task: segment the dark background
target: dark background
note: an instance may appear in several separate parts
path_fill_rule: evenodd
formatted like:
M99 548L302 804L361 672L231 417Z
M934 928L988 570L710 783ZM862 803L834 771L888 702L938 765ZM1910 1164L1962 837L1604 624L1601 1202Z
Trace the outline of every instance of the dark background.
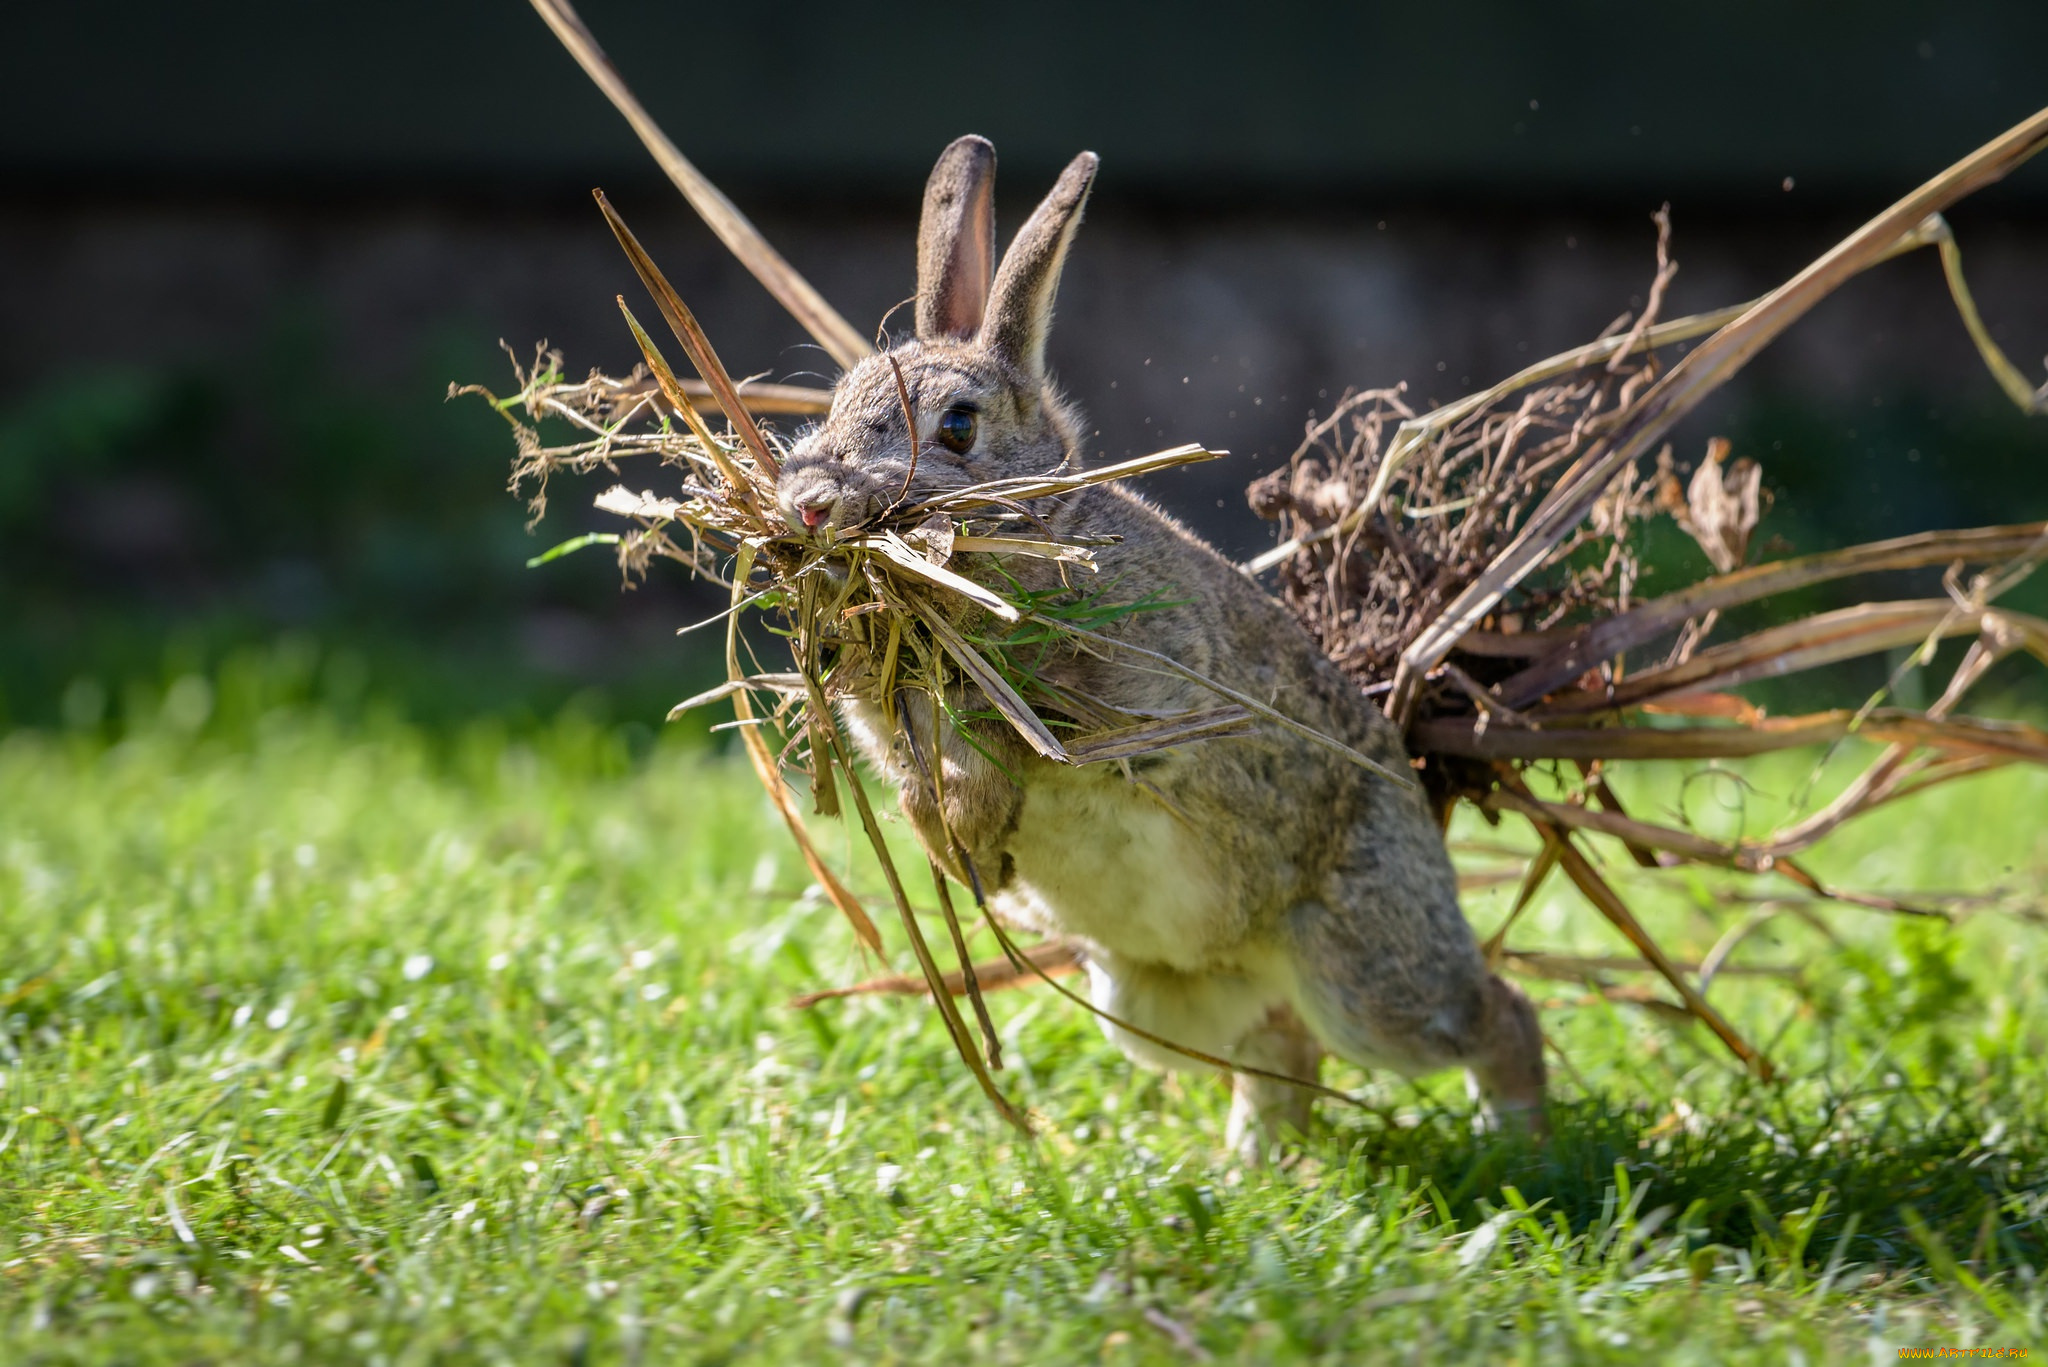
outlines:
M602 550L526 570L525 558L595 522L569 484L537 533L504 490L509 434L479 401L444 402L449 380L512 386L498 343L560 345L572 371L635 359L611 300L640 294L587 195L604 185L741 371L823 380L831 367L713 240L530 9L515 0L170 6L106 0L9 14L0 122L0 723L100 725L151 706L169 680L253 648L293 662L309 689L350 707L373 698L422 720L549 714L564 705L647 722L712 668L703 638L672 635L705 601L668 575L626 594ZM1074 150L1097 149L1105 165L1064 289L1052 356L1112 457L1195 439L1235 459L1154 479L1151 492L1240 555L1270 541L1240 495L1345 388L1407 381L1417 402L1450 398L1593 334L1639 299L1652 270L1652 210L1671 203L1681 270L1667 312L1700 310L1760 294L1929 174L2048 102L2048 7L2038 3L1618 5L663 5L591 0L582 13L665 129L860 328L910 294L913 217L930 158L958 132L990 135L1002 156L999 217L1013 226ZM1767 530L1801 551L1917 529L2048 517L2048 422L2017 415L1978 364L1928 253L1883 266L1826 303L1678 436L1683 458L1720 432L1763 461L1777 500ZM1952 213L1989 327L2037 383L2048 344L2048 164L2036 164Z

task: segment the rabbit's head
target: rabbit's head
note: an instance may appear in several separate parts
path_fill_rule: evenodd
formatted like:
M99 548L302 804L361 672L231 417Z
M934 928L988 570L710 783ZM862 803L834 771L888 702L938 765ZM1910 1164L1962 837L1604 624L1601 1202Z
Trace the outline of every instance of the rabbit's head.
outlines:
M780 510L791 530L825 539L862 527L901 501L914 502L986 480L1047 473L1077 455L1078 421L1060 398L1045 370L1045 345L1058 278L1098 164L1092 152L1077 156L1025 224L996 269L991 198L996 155L987 140L968 135L944 151L927 184L919 234L915 338L854 366L838 383L828 416L798 441L781 470L777 493Z

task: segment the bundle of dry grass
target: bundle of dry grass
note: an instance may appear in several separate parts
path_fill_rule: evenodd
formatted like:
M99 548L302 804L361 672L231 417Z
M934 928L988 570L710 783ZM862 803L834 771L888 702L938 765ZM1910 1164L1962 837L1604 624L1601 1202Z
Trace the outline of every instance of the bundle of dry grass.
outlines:
M1525 387L1505 387L1418 417L1397 388L1352 392L1311 427L1287 464L1253 484L1247 495L1255 513L1281 524L1284 543L1250 563L1253 574L1276 569L1281 594L1331 657L1368 689L1390 684L1404 649L1504 551L1544 497L1630 411L1662 370L1652 332L1674 266L1669 257L1670 218L1658 212L1658 271L1640 318L1618 318L1574 366L1560 358L1531 370ZM1630 537L1631 525L1658 510L1660 484L1641 479L1632 464L1618 475L1588 518L1569 532L1534 574L1517 586L1512 607L1495 615L1513 632L1542 632L1561 623L1626 608L1640 568Z
M1924 245L1938 245L1959 311L1994 375L2028 412L2048 406L1993 344L1977 316L1942 209L2048 146L2047 110L1943 172L1765 298L1706 315L1661 322L1658 311L1673 270L1664 215L1647 307L1598 339L1458 402L1418 416L1393 389L1354 394L1315 426L1289 466L1251 489L1253 507L1282 523L1285 541L1244 569L1279 572L1281 593L1329 653L1401 723L1446 814L1457 799L1529 822L1543 842L1488 953L1506 966L1547 975L1584 964L1504 946L1506 931L1552 871L1561 868L1678 995L1667 1007L1701 1019L1762 1076L1771 1065L1708 1004L1694 978L1724 963L1731 941L1698 966L1677 965L1651 938L1581 845L1588 832L1616 837L1646 866L1691 862L1790 878L1810 893L1913 914L1939 910L1826 889L1795 856L1860 812L1931 785L2016 761L2048 762L2048 732L1956 714L1965 693L2005 654L2028 649L2048 662L2048 624L1995 604L2048 554L2048 524L1929 534L1794 560L1746 566L1761 495L1757 469L1716 449L1682 491L1667 453L1645 465L1669 429L1811 305L1870 265ZM606 217L700 378L681 381L621 300L646 371L570 383L547 354L496 407L515 425L521 450L513 481L543 513L551 473L616 469L620 458L649 454L674 470L681 498L612 487L596 501L632 529L568 542L540 560L595 541L611 543L628 575L664 557L727 586L726 682L677 709L730 698L745 749L820 885L871 950L882 942L870 918L808 840L785 768L803 772L817 812L836 815L845 791L878 858L921 973L818 994L929 992L989 1098L1017 1125L1026 1122L993 1082L1001 1052L980 995L981 979L1047 980L1070 960L1056 944L1019 949L990 916L1008 962L974 965L941 869L929 869L958 967L943 973L919 925L834 715L833 699L854 691L891 709L944 706L949 681L970 683L1039 755L1062 762L1114 762L1259 726L1285 726L1375 768L1340 743L1151 651L1137 667L1170 670L1213 689L1216 707L1167 717L1116 714L1040 681L1031 660L1046 649L1133 651L1094 628L1147 605L1110 602L1086 588L1093 548L1051 538L1024 501L1213 456L1192 446L1098 470L984 484L924 502L902 499L857 534L827 547L791 533L774 508L780 439L753 414L823 412L823 391L735 384L687 308L600 194ZM1886 745L1876 763L1834 801L1766 839L1731 845L1630 817L1605 776L1624 759L1718 759L1837 740L1853 733ZM734 253L842 365L871 351L655 128L564 0L532 1ZM1943 638L1977 636L1938 702L1921 710L1865 703L1794 718L1770 718L1729 691L1745 682L1905 646L1923 664ZM1946 599L1868 603L1713 643L1725 611L1858 573L1949 564ZM1720 573L1685 590L1638 602L1633 527L1665 513L1678 518ZM771 613L792 647L792 669L771 672L748 660L737 620L745 609ZM1049 596L1004 592L996 554L1055 560L1069 591ZM1539 799L1524 776L1533 765L1577 775L1562 798ZM544 445L537 423L552 416L578 429L571 442ZM1667 368L1667 347L1699 343ZM975 1030L953 1002L971 1001Z

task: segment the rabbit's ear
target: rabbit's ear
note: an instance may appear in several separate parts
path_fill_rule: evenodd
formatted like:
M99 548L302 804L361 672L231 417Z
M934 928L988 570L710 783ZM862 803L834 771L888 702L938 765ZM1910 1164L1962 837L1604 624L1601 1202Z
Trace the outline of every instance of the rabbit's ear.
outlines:
M992 145L980 136L968 135L951 142L937 161L926 186L918 242L918 288L915 317L917 338L924 341L965 340L976 335L983 321L994 263L994 224L992 190L996 158Z
M1052 306L1064 260L1100 161L1094 152L1083 152L1067 166L1055 186L1029 218L1006 253L995 280L987 317L980 334L983 343L1035 381L1043 376L1045 346Z

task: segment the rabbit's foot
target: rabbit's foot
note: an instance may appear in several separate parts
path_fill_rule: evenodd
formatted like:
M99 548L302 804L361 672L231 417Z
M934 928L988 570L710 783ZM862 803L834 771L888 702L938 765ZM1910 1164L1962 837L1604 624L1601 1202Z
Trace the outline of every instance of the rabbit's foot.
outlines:
M1484 1001L1474 1054L1468 1068L1468 1084L1481 1102L1480 1119L1488 1130L1520 1131L1540 1140L1548 1138L1549 1131L1545 1109L1546 1066L1542 1034L1533 1005L1524 993L1495 974L1488 973L1483 990Z
M1509 1099L1488 1093L1475 1069L1466 1069L1467 1094L1476 1103L1472 1121L1472 1131L1478 1135L1522 1136L1546 1144L1551 1135L1546 1109L1540 1093L1533 1102L1525 1098Z

